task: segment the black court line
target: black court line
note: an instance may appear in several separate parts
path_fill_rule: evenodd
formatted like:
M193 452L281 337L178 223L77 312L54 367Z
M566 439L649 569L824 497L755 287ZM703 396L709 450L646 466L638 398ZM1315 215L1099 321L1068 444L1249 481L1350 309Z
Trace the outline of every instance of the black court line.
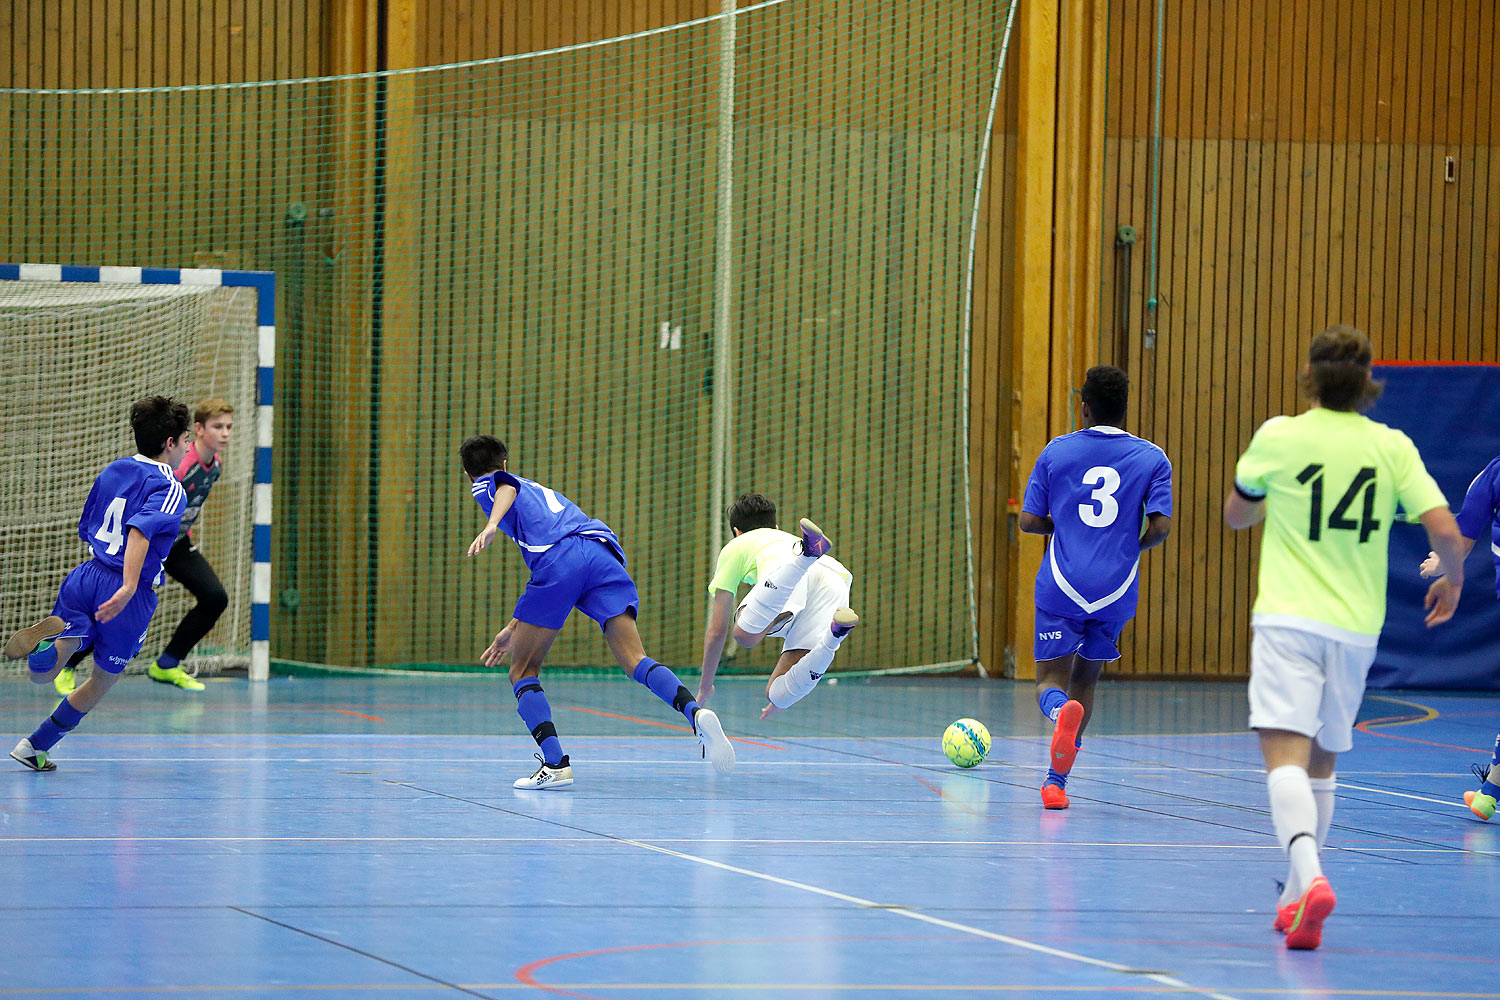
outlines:
M428 981L483 1000L500 1000L488 994L480 993L364 950L270 917L231 904L228 909L280 927L375 961Z

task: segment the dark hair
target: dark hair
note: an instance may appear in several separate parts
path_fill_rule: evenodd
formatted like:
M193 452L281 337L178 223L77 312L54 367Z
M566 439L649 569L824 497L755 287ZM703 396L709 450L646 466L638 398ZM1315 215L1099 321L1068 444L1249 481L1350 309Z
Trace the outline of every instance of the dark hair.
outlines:
M1371 407L1381 394L1383 386L1371 378L1372 346L1364 332L1345 324L1338 324L1317 334L1313 339L1309 351L1307 369L1299 375L1299 384L1305 394L1314 399L1323 407L1335 411L1360 412Z
M740 495L728 508L727 515L730 526L743 532L764 527L775 527L777 523L775 503L762 494L753 492Z
M156 395L137 400L131 407L130 420L137 448L141 454L153 458L163 452L169 439L180 437L190 428L188 406L165 396Z
M1129 393L1129 380L1125 372L1116 366L1099 365L1088 369L1081 392L1082 400L1088 404L1093 420L1100 424L1118 426L1126 416Z
M459 449L459 455L466 472L474 478L499 470L508 458L508 452L505 444L497 438L490 435L475 435L463 441Z

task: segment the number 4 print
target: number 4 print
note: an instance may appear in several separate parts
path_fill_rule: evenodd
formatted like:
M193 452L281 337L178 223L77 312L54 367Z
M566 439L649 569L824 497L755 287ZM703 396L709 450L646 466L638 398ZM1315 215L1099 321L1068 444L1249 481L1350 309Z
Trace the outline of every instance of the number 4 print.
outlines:
M1360 530L1359 543L1365 543L1380 527L1380 522L1374 518L1376 471L1373 467L1362 467L1328 518L1327 527L1331 530ZM1297 477L1299 483L1306 484L1311 483L1310 514L1308 537L1313 542L1321 539L1324 486L1324 465L1314 463L1307 466ZM1345 516L1360 492L1364 493L1362 517L1359 522Z

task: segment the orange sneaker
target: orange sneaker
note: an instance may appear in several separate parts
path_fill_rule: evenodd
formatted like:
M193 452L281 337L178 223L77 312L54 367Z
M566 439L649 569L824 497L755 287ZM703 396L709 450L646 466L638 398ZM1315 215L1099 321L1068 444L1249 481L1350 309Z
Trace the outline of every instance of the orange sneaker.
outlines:
M1336 907L1336 897L1327 879L1321 876L1314 879L1307 890L1296 904L1291 923L1286 927L1286 948L1296 950L1310 950L1320 947L1323 923Z
M1273 929L1284 934L1295 920L1299 901L1286 904L1277 904L1276 909L1276 914L1273 924Z
M1048 810L1061 810L1069 808L1070 801L1064 788L1053 784L1044 784L1040 791L1044 808Z
M1068 774L1073 765L1078 751L1077 737L1084 713L1083 705L1075 700L1069 700L1061 708L1055 726L1050 745L1050 767L1059 774Z

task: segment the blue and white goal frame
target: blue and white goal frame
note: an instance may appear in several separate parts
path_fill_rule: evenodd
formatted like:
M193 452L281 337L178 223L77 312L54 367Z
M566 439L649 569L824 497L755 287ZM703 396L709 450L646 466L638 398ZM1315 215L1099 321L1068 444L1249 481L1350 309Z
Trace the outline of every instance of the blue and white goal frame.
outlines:
M257 293L258 367L256 386L257 410L257 446L253 492L253 548L250 680L263 681L269 678L269 635L271 576L272 459L275 346L275 276L273 272L188 268L179 269L111 266L77 266L50 264L0 264L0 280L14 280L90 283L191 285L251 288Z

